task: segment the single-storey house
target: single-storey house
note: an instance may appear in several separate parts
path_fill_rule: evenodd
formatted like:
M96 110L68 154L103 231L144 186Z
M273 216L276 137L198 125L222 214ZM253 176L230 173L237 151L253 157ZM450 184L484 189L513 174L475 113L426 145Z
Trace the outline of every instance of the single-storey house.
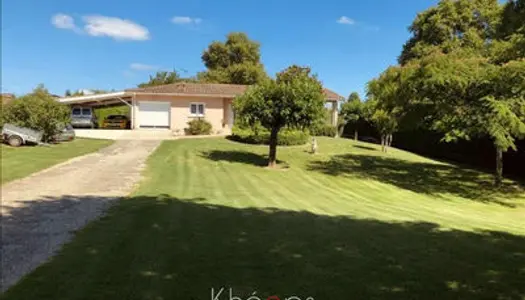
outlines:
M234 124L234 113L232 107L233 99L246 91L248 85L197 83L180 83L129 89L118 92L63 98L59 99L60 102L74 106L93 106L93 107L123 103L127 104L130 108L131 129L148 128L162 128L169 129L175 134L183 134L188 122L195 118L203 118L212 124L214 134L229 134ZM324 89L326 102L331 104L332 117L331 122L335 125L337 121L337 104L344 98L329 89Z

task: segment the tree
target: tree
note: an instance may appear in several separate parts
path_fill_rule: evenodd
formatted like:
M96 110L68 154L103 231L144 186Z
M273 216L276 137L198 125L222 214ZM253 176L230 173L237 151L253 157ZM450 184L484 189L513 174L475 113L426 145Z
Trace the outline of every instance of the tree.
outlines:
M71 97L72 95L71 91L70 91L68 88L65 92L64 96L67 97Z
M422 61L421 67L414 80L418 82L418 90L422 97L426 97L432 100L435 106L436 116L433 127L443 132L445 141L454 141L460 139L469 140L474 137L487 136L492 140L496 151L496 171L495 182L498 186L502 180L502 170L503 166L502 153L512 149L516 150L515 140L525 137L525 61L514 61L502 66L490 64L487 58L476 58L464 59L451 55L430 57Z
M257 42L250 40L246 34L238 32L227 34L226 42L215 41L210 44L201 57L208 71L200 72L197 76L198 80L204 82L239 84L244 84L249 85L258 83L265 79L267 76L260 61L260 46Z
M363 104L358 93L353 91L349 96L347 101L342 105L341 110L341 116L343 120L343 129L346 124L354 124L354 138L357 142L358 138L358 120L362 119L363 109Z
M494 38L500 19L501 7L497 0L441 0L438 5L418 14L416 18L409 28L412 36L406 43L399 58L400 64L404 64L413 59L421 58L436 52L449 53L458 49L461 49L475 53L479 53L485 51L488 44Z
M79 90L81 89L77 90L70 94L70 96L76 97L77 96L84 96L85 94L84 90Z
M169 72L165 71L158 71L154 76L150 75L148 81L143 83L138 84L138 87L142 88L151 86L155 86L180 82L194 82L197 80L193 78L181 78L177 71L173 71Z
M394 111L389 111L385 108L381 102L374 98L373 99L373 94L369 91L369 99L363 104L362 109L362 115L371 122L380 134L381 142L381 150L386 153L388 149L391 145L393 138L393 133L397 130L398 126L398 120L396 115Z
M500 25L498 28L497 35L498 39L495 39L491 44L491 58L493 62L501 64L513 60L517 60L525 58L525 21L525 0L515 0L513 1L508 1L503 9Z
M383 126L390 128L388 121L388 112L393 113L389 116L405 117L408 111L424 111L425 115L420 122L429 124L429 128L443 133L443 141L452 142L460 139L469 140L478 137L489 137L493 142L496 152L496 171L495 182L498 186L502 180L502 153L511 149L516 149L515 140L525 136L525 60L512 61L503 65L492 64L489 58L458 51L447 54L433 54L411 62L405 66L389 68L377 79L369 83L369 94L377 100L376 108L387 112L379 111L372 119L380 131L384 131Z
M525 136L525 61L525 25L522 20L525 15L525 0L512 0L501 6L497 0L441 0L438 5L419 14L410 27L413 36L407 41L399 58L400 66L390 67L377 78L369 83L369 94L376 102L373 119L376 125L389 123L388 118L394 116L399 125L413 128L424 127L441 132L445 143L461 139L468 140L477 137L487 137L492 140L496 151L496 185L502 182L502 152L516 148L515 140Z
M260 83L249 88L245 93L234 100L234 107L236 114L240 117L241 121L251 125L259 124L270 131L269 152L269 158L268 167L275 167L277 150L278 134L281 129L285 127L291 127L308 128L324 116L324 96L322 86L318 79L314 76L310 74L311 70L307 67L300 67L294 65L277 74L276 79L267 79Z
M43 85L39 85L34 89L32 93L25 95L6 105L3 109L3 122L9 123L41 131L43 131L43 140L47 142L57 133L58 127L70 121L70 108L66 105L57 102L47 91Z

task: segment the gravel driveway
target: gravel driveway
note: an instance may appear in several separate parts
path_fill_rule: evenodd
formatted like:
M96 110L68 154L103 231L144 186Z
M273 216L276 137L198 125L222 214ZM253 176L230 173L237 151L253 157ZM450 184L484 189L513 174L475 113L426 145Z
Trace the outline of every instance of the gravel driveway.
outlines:
M115 200L130 193L141 177L141 171L149 154L159 145L161 141L147 140L126 141L122 140L95 153L76 158L25 178L2 186L1 213L1 282L0 291L5 290L23 276L30 272L57 252L61 245L70 240L74 231L80 229L91 220L98 217Z

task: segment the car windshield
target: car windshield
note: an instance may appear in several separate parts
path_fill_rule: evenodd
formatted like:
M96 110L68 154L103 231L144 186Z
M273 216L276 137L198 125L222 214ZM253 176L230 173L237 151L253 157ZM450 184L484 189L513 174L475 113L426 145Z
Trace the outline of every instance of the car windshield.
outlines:
M80 115L81 113L81 109L79 108L73 108L72 113L74 115Z
M91 109L89 108L83 108L82 111L82 115L86 115L90 116L91 114Z

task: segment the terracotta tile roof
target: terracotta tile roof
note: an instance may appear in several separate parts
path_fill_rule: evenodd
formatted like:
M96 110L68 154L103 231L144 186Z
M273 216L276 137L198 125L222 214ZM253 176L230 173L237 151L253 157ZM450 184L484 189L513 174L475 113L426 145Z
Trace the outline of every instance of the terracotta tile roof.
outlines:
M199 95L204 95L224 97L233 97L244 93L249 86L247 85L223 84L199 83L175 83L173 84L161 85L142 88L127 89L126 92L128 92L162 94L176 94ZM341 100L343 97L332 91L324 88L324 92L327 97L327 100Z
M344 97L340 95L335 92L325 88L323 90L327 100L333 100L340 101L344 100Z
M15 98L14 94L6 93L2 93L1 95L0 93L0 97L2 100L2 104L6 104L10 102Z

